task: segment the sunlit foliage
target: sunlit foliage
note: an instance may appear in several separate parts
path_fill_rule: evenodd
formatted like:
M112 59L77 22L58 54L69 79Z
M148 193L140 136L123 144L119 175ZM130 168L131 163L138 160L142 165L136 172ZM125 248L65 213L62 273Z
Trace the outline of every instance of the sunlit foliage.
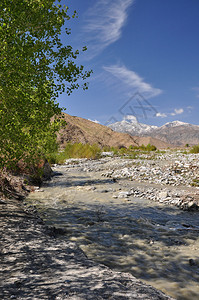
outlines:
M1 0L0 3L0 168L7 167L14 168L18 162L22 159L28 163L33 162L56 149L56 132L59 128L59 118L61 111L56 101L59 94L65 92L70 95L73 90L79 88L80 85L87 90L87 83L80 83L79 81L85 80L89 77L91 72L86 72L82 65L78 66L75 61L79 53L78 49L74 52L71 46L64 46L60 39L60 35L61 31L64 27L65 21L71 18L67 13L68 8L59 4L62 1L46 0ZM70 29L65 28L66 39L70 33ZM77 15L75 11L72 19ZM52 117L55 117L52 123ZM82 51L86 50L85 46Z

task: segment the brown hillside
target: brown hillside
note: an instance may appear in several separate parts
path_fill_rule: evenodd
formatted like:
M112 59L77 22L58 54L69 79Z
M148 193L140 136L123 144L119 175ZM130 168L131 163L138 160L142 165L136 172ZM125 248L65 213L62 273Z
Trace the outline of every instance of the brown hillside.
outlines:
M101 147L107 146L114 147L129 147L130 145L135 146L144 144L145 145L149 144L149 143L154 145L158 148L167 148L171 146L167 143L161 141L150 137L135 137L128 135L130 134L116 132L106 126L78 117L69 115L64 113L64 117L67 124L65 128L61 130L58 136L58 142L62 148L68 142L76 143L76 142L85 144L86 143L93 144L97 144Z
M139 144L139 146L143 144L145 146L147 146L149 144L156 146L157 149L160 149L173 148L173 145L170 144L166 142L159 139L148 136L149 137L139 137L135 136L133 137L135 141Z

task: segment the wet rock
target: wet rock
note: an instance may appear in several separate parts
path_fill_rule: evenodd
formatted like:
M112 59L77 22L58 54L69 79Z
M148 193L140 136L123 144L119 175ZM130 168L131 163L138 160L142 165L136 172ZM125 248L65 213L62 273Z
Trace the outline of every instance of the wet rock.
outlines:
M180 206L183 210L191 211L195 211L199 210L199 204L198 200L195 200L194 198L194 194L193 196L189 195L185 195L187 196L182 197L181 201Z
M49 163L47 162L49 161L45 161L44 165L43 166L43 172L42 179L45 180L50 180L53 175L53 171Z
M191 211L195 211L199 210L199 208L198 203L197 203L194 201L190 201L182 203L182 208L185 210Z
M197 266L197 264L195 260L193 259L189 259L189 265L192 266Z
M98 190L98 192L103 193L107 193L113 190L111 189L101 189L103 190Z
M188 202L187 207L188 210L198 210L199 208L198 203L194 202L196 201L190 201L192 202Z

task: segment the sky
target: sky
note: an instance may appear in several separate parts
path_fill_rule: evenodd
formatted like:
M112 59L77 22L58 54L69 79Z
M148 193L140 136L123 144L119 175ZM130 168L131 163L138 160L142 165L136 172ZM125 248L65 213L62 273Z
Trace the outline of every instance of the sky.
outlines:
M62 94L59 99L60 106L66 107L66 113L99 122L104 125L120 121L127 115L134 115L140 123L160 126L168 122L176 120L193 124L199 125L199 0L74 0L68 1L61 1L69 7L69 15L76 9L79 17L66 22L66 26L71 28L71 35L67 36L63 33L61 37L63 44L70 45L77 49L87 46L88 50L79 56L77 63L84 65L85 70L94 70L89 80L89 89L85 91L81 89L74 91L72 95Z

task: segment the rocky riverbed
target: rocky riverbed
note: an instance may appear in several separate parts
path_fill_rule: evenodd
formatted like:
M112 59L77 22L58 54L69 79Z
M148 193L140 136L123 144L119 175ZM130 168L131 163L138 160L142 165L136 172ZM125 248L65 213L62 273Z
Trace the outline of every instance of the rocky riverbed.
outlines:
M124 159L107 157L98 161L92 162L83 159L81 160L70 159L66 161L66 165L70 168L74 168L78 162L79 168L84 172L102 172L101 176L108 178L112 178L115 182L118 179L127 179L132 181L131 189L117 193L112 197L127 198L132 195L136 197L145 198L156 201L163 202L167 204L175 205L181 209L193 211L195 210L199 210L199 165L198 154L185 154L181 151L172 151L168 150L163 153L153 154L142 154L139 159L128 159L128 156Z
M0 249L1 265L0 298L5 299L168 299L172 297L177 299L196 300L199 296L199 255L198 187L191 184L197 185L198 173L198 155L187 155L181 152L168 152L150 155L143 154L137 159L132 159L107 156L101 159L93 161L84 159L71 159L61 166L54 166L54 177L31 193L23 204L16 200L1 200L1 245Z
M1 241L0 248L0 298L6 300L10 299L41 300L45 299L54 300L72 299L76 300L113 299L156 299L168 300L172 299L150 286L145 284L129 274L113 271L107 267L89 260L77 244L66 239L61 238L63 232L53 227L47 227L37 213L32 207L27 208L18 200L0 200L0 212L1 216L0 225L0 237Z
M175 205L182 209L192 211L199 210L199 165L198 154L185 154L181 151L174 151L168 150L163 153L153 154L141 154L139 159L128 159L128 156L124 159L108 157L97 161L91 161L84 159L70 159L66 161L66 166L69 168L79 167L82 172L102 172L101 175L106 178L110 178L114 181L122 179L127 179L132 182L130 190L120 192L112 197L127 198L130 196L145 198L167 204Z
M126 158L122 159L118 157L105 157L99 160L73 159L67 160L64 166L54 166L55 175L51 181L45 184L27 199L27 205L34 204L48 224L55 226L63 231L63 238L76 243L86 254L88 258L105 265L116 271L127 272L171 296L177 299L196 300L199 296L199 232L198 209L198 186L192 186L193 181L197 183L198 169L197 155L188 155L178 152L174 153L170 151L163 154L159 152L156 157L143 154L141 158L133 160ZM159 170L159 180L166 177L170 183L162 181L157 183L158 176L154 170ZM144 168L146 176L140 176L138 169ZM179 185L176 179L180 174L183 181ZM138 178L133 177L136 173Z

